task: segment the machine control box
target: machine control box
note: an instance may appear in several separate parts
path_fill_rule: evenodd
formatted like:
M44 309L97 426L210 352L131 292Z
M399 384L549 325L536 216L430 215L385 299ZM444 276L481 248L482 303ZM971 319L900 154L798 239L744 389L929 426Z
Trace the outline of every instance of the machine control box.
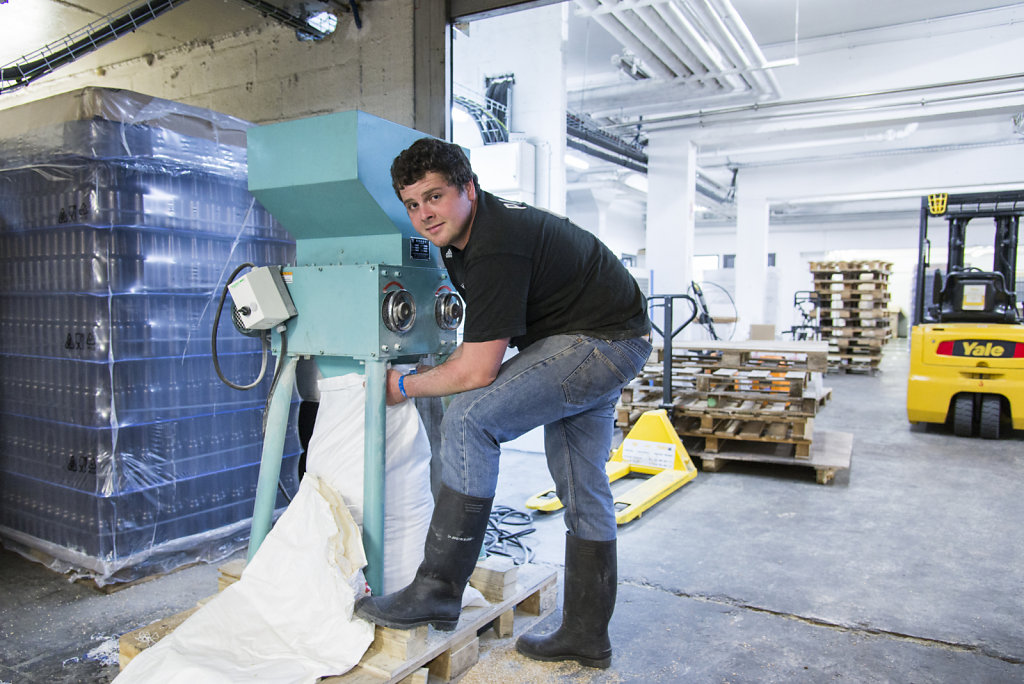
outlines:
M238 313L240 321L245 328L252 330L266 330L274 327L296 315L296 309L286 287L279 266L261 266L253 269L230 283L228 289Z

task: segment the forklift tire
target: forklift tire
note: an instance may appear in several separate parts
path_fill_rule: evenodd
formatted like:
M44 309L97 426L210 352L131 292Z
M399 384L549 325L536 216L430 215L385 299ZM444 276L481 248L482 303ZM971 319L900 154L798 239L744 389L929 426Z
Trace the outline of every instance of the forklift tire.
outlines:
M980 428L980 434L982 438L989 439L999 439L1001 431L1001 398L996 395L986 394L981 397Z
M975 418L974 403L974 395L969 393L958 395L954 401L953 411L954 411L953 421L954 435L962 437L971 437L974 433Z

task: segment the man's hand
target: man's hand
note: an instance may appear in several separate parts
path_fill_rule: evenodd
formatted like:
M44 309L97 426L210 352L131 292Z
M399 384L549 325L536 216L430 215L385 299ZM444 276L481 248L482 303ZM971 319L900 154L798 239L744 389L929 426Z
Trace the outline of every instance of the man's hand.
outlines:
M401 394L398 383L399 379L403 374L393 369L387 369L386 386L386 405L391 406L399 404L407 399Z
M437 397L451 395L489 385L497 376L509 339L505 338L481 343L463 343L443 364L412 374L407 374L404 381L406 397L399 390L398 382L402 374L393 369L389 369L387 374L386 401L388 406L400 403L408 397Z

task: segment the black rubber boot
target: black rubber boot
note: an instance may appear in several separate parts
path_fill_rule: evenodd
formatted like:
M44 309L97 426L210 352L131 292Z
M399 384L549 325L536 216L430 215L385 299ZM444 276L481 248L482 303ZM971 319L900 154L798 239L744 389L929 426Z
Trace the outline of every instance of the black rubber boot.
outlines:
M492 498L481 498L464 495L442 485L434 509L424 548L424 558L412 582L402 590L384 596L361 598L355 606L355 614L382 626L400 629L410 629L420 625L429 624L442 631L451 631L457 628L464 589L476 565L487 527Z
M617 570L616 541L600 542L584 540L567 534L566 539L563 613L561 626L551 634L541 635L524 634L516 641L516 649L528 658L544 661L574 660L585 666L607 669L611 662L612 651L607 628L614 609L617 587Z

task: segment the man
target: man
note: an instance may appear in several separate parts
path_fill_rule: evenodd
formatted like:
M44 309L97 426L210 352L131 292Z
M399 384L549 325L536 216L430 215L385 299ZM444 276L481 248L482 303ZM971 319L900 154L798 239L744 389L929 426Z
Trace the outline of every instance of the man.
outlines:
M519 652L539 660L575 660L590 667L609 667L612 653L607 631L616 596L616 523L610 487L604 468L611 445L615 404L625 383L636 376L651 352L645 300L632 276L600 241L566 219L483 192L460 146L425 137L401 153L391 166L393 185L417 232L439 247L454 285L467 302L463 343L442 365L414 374L387 373L387 401L394 404L407 398L454 395L442 421L440 454L442 483L425 545L424 559L411 585L391 595L361 599L355 612L375 623L399 629L428 623L441 630L456 629L463 591L479 555L497 482L500 445L543 424L548 467L565 510L566 538L563 624L549 636L524 635L516 642ZM508 346L517 346L519 353L502 363Z

